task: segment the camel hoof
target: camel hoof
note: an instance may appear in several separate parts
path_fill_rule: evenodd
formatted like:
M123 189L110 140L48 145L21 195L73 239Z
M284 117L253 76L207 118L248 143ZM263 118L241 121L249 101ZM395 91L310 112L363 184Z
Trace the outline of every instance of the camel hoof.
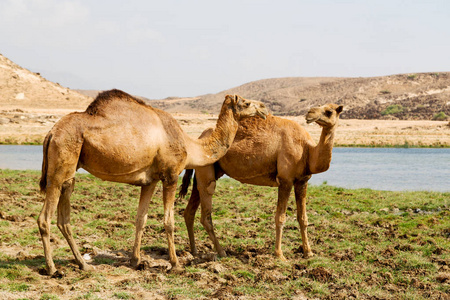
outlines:
M62 278L66 275L65 274L63 271L57 270L51 275L51 278L61 279Z
M80 269L84 271L91 271L95 270L95 267L91 265L85 264L84 264L80 266Z
M175 274L181 274L185 272L185 269L179 265L176 265L172 267L169 271L170 273Z
M218 255L220 255L218 256L222 258L226 257L227 257L227 256L226 252L222 250L223 251L219 251Z
M141 262L139 258L132 258L130 262L131 267L135 269L136 269L140 266Z
M287 260L283 254L281 253L276 253L275 256L282 261L287 261Z
M312 251L310 252L308 252L303 254L303 258L308 259L313 257L314 255Z
M57 274L57 269L55 268L46 268L44 272L40 272L41 275L46 275L44 274L51 276L53 276L56 272Z

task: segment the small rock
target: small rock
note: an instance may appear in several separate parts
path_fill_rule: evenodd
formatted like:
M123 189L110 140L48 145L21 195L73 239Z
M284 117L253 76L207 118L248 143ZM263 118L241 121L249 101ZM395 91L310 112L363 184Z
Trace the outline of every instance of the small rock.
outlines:
M346 210L342 210L342 214L348 216L352 215L353 213L350 211Z
M441 283L448 282L450 282L450 273L446 273L448 272L444 273L441 273L437 275L436 280Z
M11 121L10 120L9 118L2 118L4 117L0 118L0 125L7 124Z
M28 258L28 256L22 251L20 251L16 254L16 258L19 260L24 260Z
M92 258L90 254L89 253L85 253L83 256L83 258L85 261L89 261L93 259Z
M224 274L224 278L229 281L237 281L237 277L235 275L231 274Z
M213 262L208 268L209 271L220 274L225 273L227 270L228 269L221 264L216 262Z

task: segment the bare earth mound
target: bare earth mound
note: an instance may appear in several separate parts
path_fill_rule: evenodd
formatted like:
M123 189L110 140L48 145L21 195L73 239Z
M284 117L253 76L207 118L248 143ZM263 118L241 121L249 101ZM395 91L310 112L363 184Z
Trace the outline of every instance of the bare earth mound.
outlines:
M0 104L2 110L10 110L14 109L27 110L40 110L44 111L48 109L58 109L83 110L92 100L91 98L47 80L39 75L21 67L0 54Z

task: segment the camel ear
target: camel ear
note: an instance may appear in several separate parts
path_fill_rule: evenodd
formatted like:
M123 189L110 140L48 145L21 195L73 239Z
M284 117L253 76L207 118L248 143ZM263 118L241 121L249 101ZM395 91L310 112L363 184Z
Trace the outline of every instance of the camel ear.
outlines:
M343 106L341 104L336 110L336 111L339 115L343 110Z
M235 94L233 97L234 99L233 104L236 105L238 104L241 98L240 96Z
M231 95L227 94L225 97L225 100L229 100L231 103L231 105L235 106L236 104L235 95Z

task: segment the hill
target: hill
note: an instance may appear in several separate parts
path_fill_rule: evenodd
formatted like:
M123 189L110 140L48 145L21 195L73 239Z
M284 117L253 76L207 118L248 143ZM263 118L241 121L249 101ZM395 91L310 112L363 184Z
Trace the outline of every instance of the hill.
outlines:
M304 115L310 107L330 102L345 105L346 109L341 118L354 119L389 119L412 120L431 120L438 115L443 119L450 117L450 73L444 72L442 73L428 73L404 74L378 77L360 78L304 78L300 77L267 79L252 82L214 94L210 94L192 98L184 98L180 99L172 98L150 102L152 105L170 112L202 112L216 113L226 94L238 94L246 98L262 100L274 114L285 116Z
M383 119L381 120L341 120L340 133L335 141L338 145L370 145L374 146L403 145L446 147L450 145L449 132L450 126L448 121L441 122L429 121L439 113L445 120L450 113L450 73L430 73L428 74L410 74L368 78L278 78L255 81L218 93L189 98L170 97L163 100L151 100L139 97L154 106L172 113L182 127L190 136L197 137L204 129L214 126L217 119L208 113L217 114L223 101L225 94L239 94L247 98L259 99L265 102L275 115L283 115L305 126L304 114L311 106L331 102L342 103L347 107L341 118L366 119ZM0 54L0 144L40 144L50 129L62 116L74 110L81 111L85 109L99 91L71 90L49 81L38 74L24 69ZM308 130L315 140L320 136L320 126L308 125Z
M450 72L432 73L403 74L387 76L362 78L312 77L297 77L264 79L248 83L214 94L203 95L190 98L172 97L161 100L151 100L141 97L155 107L174 113L217 113L226 94L238 94L246 98L262 100L275 115L288 116L304 115L310 107L332 102L344 105L346 109L341 117L345 119L371 119L430 120L435 119L448 120L450 115ZM0 54L0 105L3 110L12 110L16 109L37 111L38 110L84 110L98 91L71 90L49 81L41 76L17 65Z
M17 109L24 110L38 110L59 109L84 110L92 100L91 98L47 80L38 73L34 73L26 69L19 66L7 58L0 54L0 106L2 110L13 110Z

